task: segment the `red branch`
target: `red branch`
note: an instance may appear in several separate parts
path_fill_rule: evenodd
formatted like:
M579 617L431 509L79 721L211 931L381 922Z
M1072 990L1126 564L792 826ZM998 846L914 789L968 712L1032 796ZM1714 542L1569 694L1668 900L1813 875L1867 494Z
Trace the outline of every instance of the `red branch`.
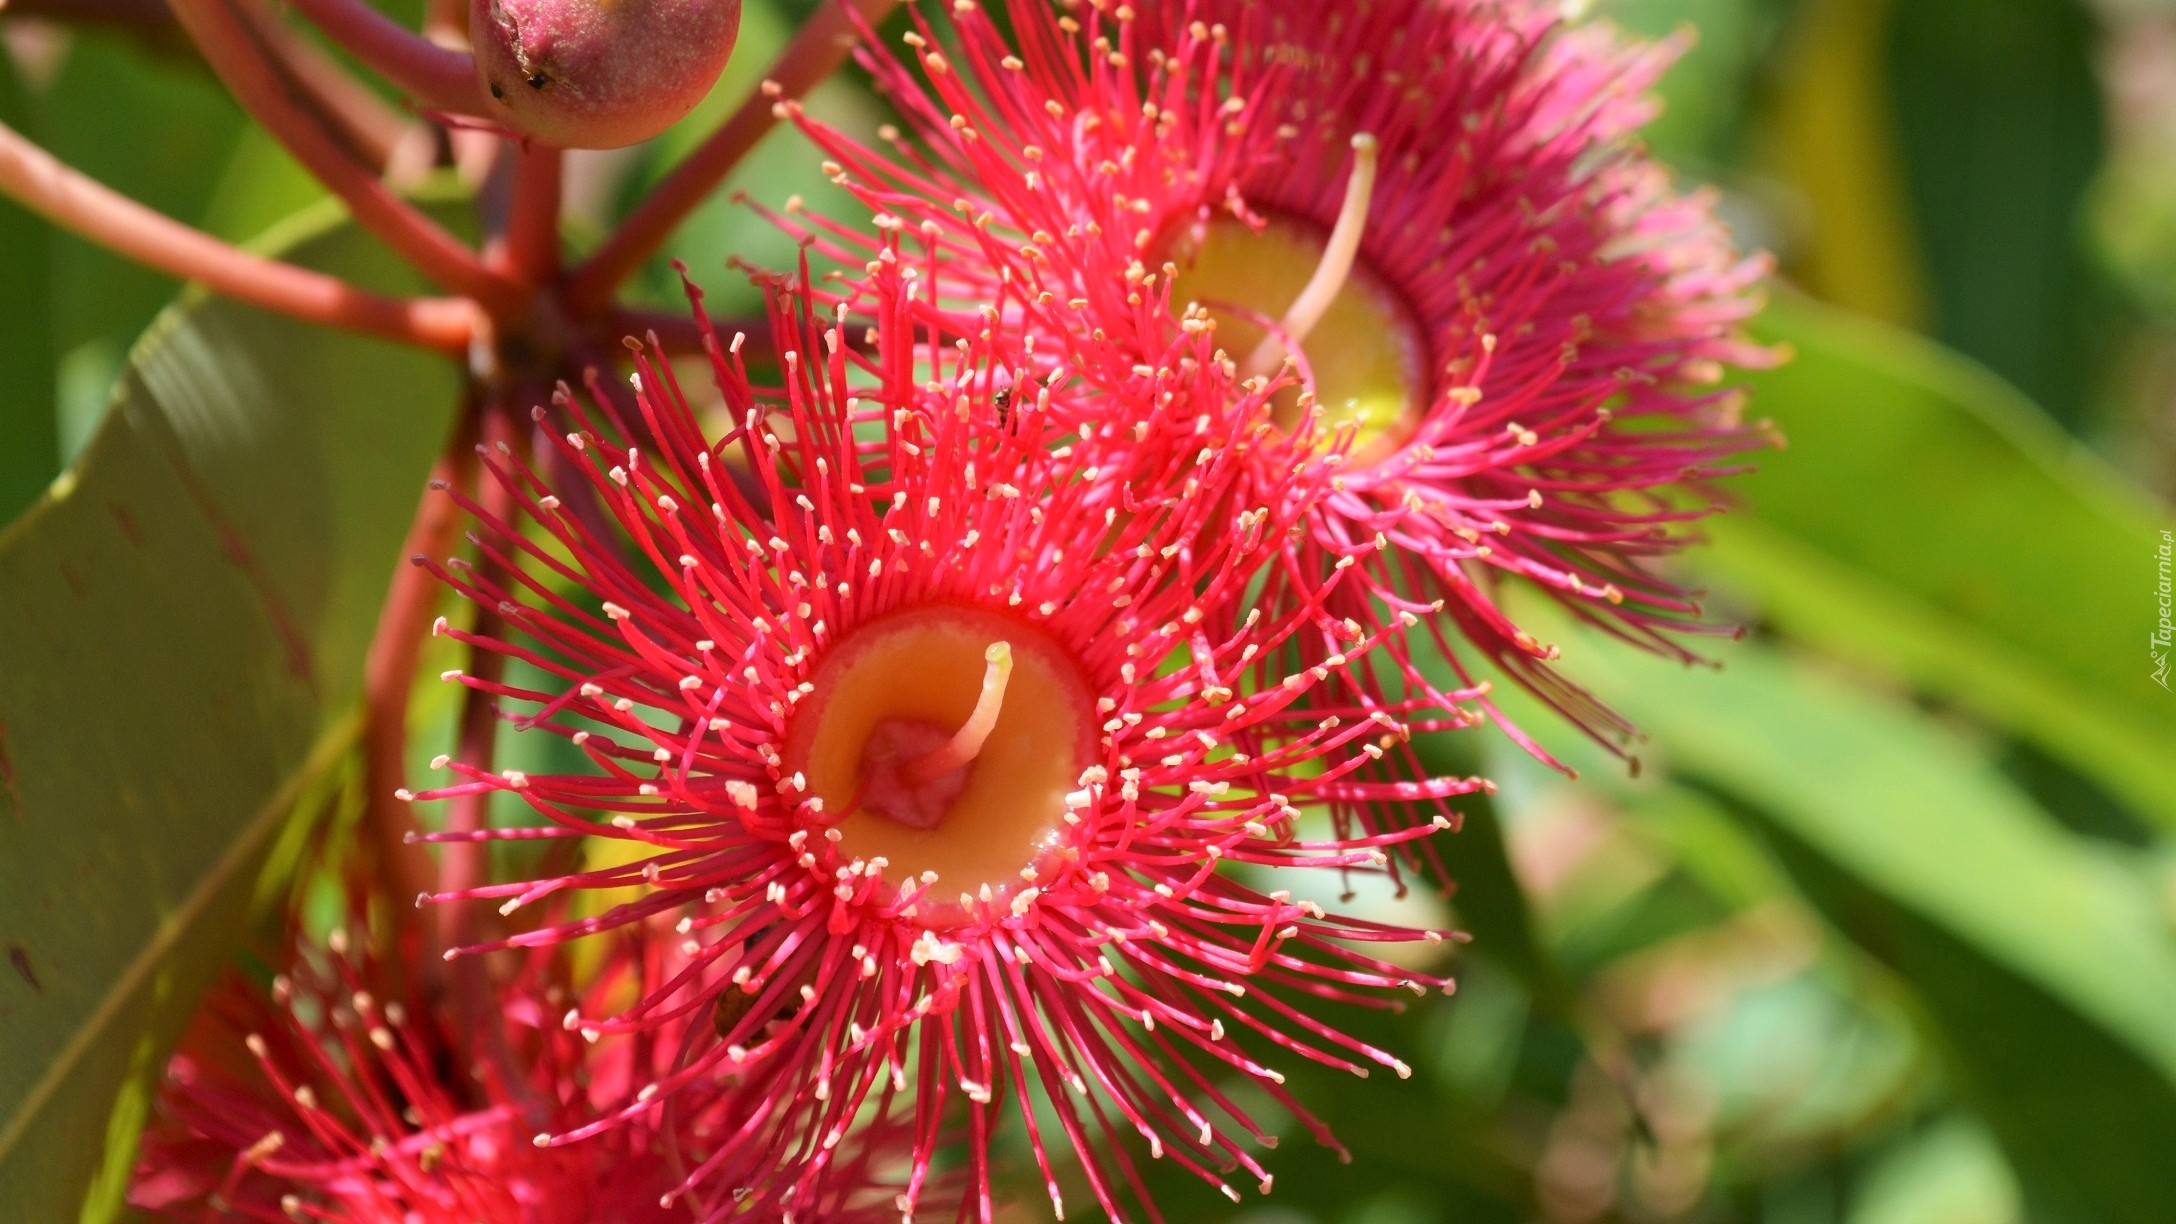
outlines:
M174 11L206 59L247 111L282 143L305 167L346 203L357 220L432 281L449 290L475 299L497 318L519 310L523 297L511 284L485 267L475 253L404 201L349 156L302 105L227 0L172 0Z
M487 690L502 678L505 658L494 651L472 650L465 669L482 684L463 686L454 758L486 771L492 769L500 722L498 698ZM436 888L441 893L475 887L483 882L490 846L482 841L454 840L441 845ZM450 833L471 833L487 825L492 793L462 795L447 802L443 829ZM440 947L454 949L477 943L478 919L475 906L464 903L440 907ZM510 405L517 397L500 393L485 402L481 422L484 445L513 445L519 440ZM483 479L474 493L487 518L503 520L511 514L512 495L500 481ZM479 604L471 631L479 637L496 638L504 631L497 608ZM492 586L507 580L497 561L486 553L474 561L483 580ZM481 971L479 957L455 959L454 976Z
M503 267L520 283L533 286L547 283L558 274L560 249L559 224L563 184L561 151L535 144L517 151L513 177L512 196L502 252Z
M433 888L432 865L428 848L407 839L415 827L411 807L395 797L406 786L407 718L423 643L440 601L443 588L425 568L406 561L417 554L442 558L452 546L461 517L449 488L467 488L475 471L472 449L476 436L475 402L472 397L464 404L446 452L433 467L431 485L418 505L366 656L364 686L365 835L377 854L379 871L390 896L403 900Z
M291 0L291 4L329 37L406 93L422 107L449 113L476 116L485 113L472 55L439 45L398 24L362 0Z
M193 56L193 49L163 0L8 0L0 9L11 15L33 16L72 25L94 25L132 34L158 53Z
M280 70L323 120L329 123L358 158L374 170L382 173L396 146L413 122L410 117L402 115L334 58L296 32L261 0L241 0L241 9Z
M594 314L608 303L620 284L661 247L670 235L712 192L778 121L773 108L779 101L802 97L841 65L858 39L855 16L874 26L899 0L833 0L805 22L772 65L762 88L677 166L570 278L567 295L570 310L579 315Z
M473 333L476 311L472 303L457 299L398 299L367 292L330 276L245 252L144 206L71 169L5 125L0 125L0 190L52 222L141 263L253 305L304 320L456 354L464 352Z

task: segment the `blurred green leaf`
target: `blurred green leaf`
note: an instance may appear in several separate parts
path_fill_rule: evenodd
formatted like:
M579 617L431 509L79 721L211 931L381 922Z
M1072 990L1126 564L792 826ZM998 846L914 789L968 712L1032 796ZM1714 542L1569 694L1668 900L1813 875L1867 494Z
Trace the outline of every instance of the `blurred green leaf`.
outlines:
M1227 1175L1239 1199L1230 1202L1173 1160L1136 1160L1153 1199L1171 1220L1263 1224L1265 1218L1343 1224L1367 1194L1398 1195L1435 1205L1440 1220L1476 1224L1532 1219L1529 1173L1491 1137L1493 1100L1430 1092L1431 1080L1459 1080L1474 1069L1453 1063L1436 1072L1423 1060L1412 1080L1401 1080L1377 1068L1365 1080L1290 1056L1274 1058L1294 1097L1327 1126L1350 1154L1349 1160L1315 1141L1304 1126L1258 1091L1237 1083L1226 1085L1237 1101L1279 1138L1275 1151L1256 1153L1276 1180L1268 1197L1240 1170ZM1335 1019L1338 1030L1386 1049L1425 1058L1440 1053L1452 1032L1465 1039L1481 1035L1456 1025L1465 999L1449 999L1418 1006L1402 1015L1355 1009L1340 1010ZM1524 1019L1523 1001L1514 988L1512 998L1483 996L1481 1008L1511 1008L1513 1014L1475 1017L1484 1024L1517 1024ZM1516 1031L1489 1035L1510 1042L1511 1049L1486 1052L1511 1057L1517 1053Z
M1848 1224L1913 1224L1934 1219L1951 1224L2014 1224L2021 1219L2018 1190L1995 1142L1983 1127L1968 1116L1953 1116L1888 1147L1856 1191Z
M85 32L72 39L59 75L36 101L40 136L59 159L112 188L174 218L196 225L203 218L245 124L241 112L215 80L192 58L162 57L123 35ZM104 338L122 353L178 289L177 281L70 235L56 234L55 294L52 307L59 354Z
M1775 6L1763 0L1606 0L1598 9L1636 33L1651 38L1677 37L1686 43L1683 53L1657 86L1662 111L1642 132L1642 138L1658 155L1679 168L1711 165L1736 136L1749 115L1743 100L1763 44L1771 36Z
M2095 392L2097 357L2105 356L2108 315L2081 240L2080 209L2105 152L2101 89L2093 63L2102 51L2092 16L2083 0L1902 0L1891 5L1886 42L1886 84L1918 248L1924 257L1931 335L1997 371L2059 419L2077 426Z
M1683 786L1663 785L1627 797L1625 812L1639 836L1667 850L1684 870L1718 900L1740 911L1794 893L1789 877L1729 815L1709 797Z
M47 225L8 200L0 200L0 285L7 287L0 299L0 525L28 506L58 470L59 457L54 415L54 354L50 310L52 258ZM36 131L29 98L10 58L0 53L0 122L19 131Z
M1798 350L1788 365L1749 379L1754 412L1777 420L1791 445L1760 458L1760 470L1739 487L1748 507L1715 521L1713 547L1694 554L1694 563L1723 584L1756 596L1761 614L1790 636L1936 692L2081 769L2166 829L2176 826L2176 700L2151 681L2147 643L2157 609L2152 592L2160 525L2176 520L2064 437L2024 398L1985 370L1907 333L1799 300L1776 301L1764 317L1761 332Z
M1462 821L1457 835L1437 838L1430 846L1441 858L1460 926L1487 950L1490 956L1515 972L1540 1007L1562 1014L1569 1003L1569 986L1541 943L1533 916L1507 854L1502 823L1492 796L1476 793L1455 801ZM1415 746L1424 768L1437 775L1471 775L1482 770L1473 734L1452 732L1421 736Z
M1914 239L1910 203L1888 95L1883 50L1890 9L1911 0L1792 0L1786 48L1767 87L1765 131L1758 144L1793 194L1800 239L1784 251L1786 271L1824 299L1893 322L1916 325L1925 313L1925 269Z
M442 359L313 328L194 292L165 314L134 352L113 410L80 464L0 539L0 913L9 968L0 985L0 1201L25 1220L105 1219L118 1205L167 1048L224 959L287 814L339 757L350 731L363 654L421 484L447 428L458 372ZM381 289L412 292L419 288L374 242L319 222L289 229L297 259Z
M1712 796L1651 770L1636 780L1592 741L1561 745L1584 776L1576 782L1548 770L1501 737L1491 743L1489 769L1518 840L1573 867L1549 870L1536 903L1566 972L1572 973L1591 1014L1660 1042L1667 1061L1697 1075L1715 1134L1745 1162L1759 1166L1780 1154L1822 1148L1890 1127L1928 1087L1927 1061L1898 990L1836 941L1821 941L1794 880L1757 833ZM1530 726L1540 726L1544 709L1530 695L1498 689L1503 702ZM1662 857L1642 872L1638 859ZM1494 951L1477 939L1476 953Z
M235 242L246 241L326 197L326 189L262 128L246 127L241 133L204 209L201 224L206 231Z
M1808 897L1843 931L1909 982L1952 1051L1969 1098L1995 1130L2042 1203L2059 1216L2124 1221L2161 1220L2176 1191L2176 1168L2165 1155L2176 1125L2176 940L2142 888L2080 847L1956 736L1922 715L1758 648L1731 649L1721 673L1689 669L1583 635L1566 648L1596 689L1649 731L1670 774L1708 787L1755 820Z
M139 202L184 222L201 224L245 126L239 109L193 55L169 55L117 31L73 31L56 77L30 101L36 136L62 161ZM49 414L56 414L61 463L73 462L101 421L131 344L180 287L177 281L65 232L46 228L52 276L42 305L48 339Z

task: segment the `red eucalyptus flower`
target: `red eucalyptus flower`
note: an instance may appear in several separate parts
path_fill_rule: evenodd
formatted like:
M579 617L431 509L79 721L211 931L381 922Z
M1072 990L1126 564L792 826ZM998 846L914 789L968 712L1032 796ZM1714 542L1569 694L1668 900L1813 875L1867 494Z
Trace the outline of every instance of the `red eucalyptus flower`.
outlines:
M1297 1111L1268 1060L1281 1052L1355 1071L1405 1064L1340 1032L1286 996L1382 1004L1383 989L1445 987L1350 946L1444 936L1343 918L1249 882L1302 869L1380 871L1391 848L1434 829L1307 841L1297 829L1305 806L1458 794L1473 781L1355 781L1402 729L1388 714L1298 708L1304 695L1376 644L1294 671L1289 646L1304 616L1233 615L1323 486L1325 465L1305 462L1265 480L1250 465L1267 432L1261 395L1212 415L1206 352L1156 368L1123 420L1061 422L1049 404L1066 390L1062 364L1029 371L992 362L989 336L942 345L913 327L917 272L886 248L864 288L823 319L786 297L771 312L786 375L782 400L757 396L734 343L709 349L731 427L713 444L665 364L638 358L634 407L593 423L570 395L561 400L585 427L551 440L565 478L547 482L512 452L485 456L532 527L480 515L486 564L445 576L512 627L506 639L454 636L531 662L557 682L543 691L460 677L524 710L516 725L573 739L595 771L557 777L453 767L465 780L416 798L512 790L544 817L544 827L473 836L595 836L627 842L635 861L561 877L473 888L437 900L499 899L508 912L570 889L641 888L640 897L593 919L551 922L487 946L548 944L641 921L677 919L687 968L625 1006L568 1020L606 1037L707 1020L655 1090L668 1095L761 1067L807 1135L807 1160L777 1165L789 1203L834 1176L832 1147L858 1116L897 1117L915 1135L903 1213L922 1202L943 1119L964 1112L971 1214L991 1215L988 1138L1013 1101L1057 1201L1036 1099L1080 1152L1095 1196L1114 1216L1141 1185L1118 1140L1131 1134L1219 1186L1230 1169L1269 1185L1269 1175L1233 1133L1266 1138L1211 1075L1241 1074ZM631 1108L553 1137L555 1144L609 1131ZM869 356L844 342L865 318Z
M173 1063L131 1187L131 1204L179 1220L335 1221L339 1224L679 1224L785 1210L775 1202L687 1192L684 1168L709 1157L745 1170L762 1159L771 1088L759 1075L685 1094L583 1144L542 1145L533 1141L540 1126L571 1126L601 1109L628 1104L673 1056L677 1034L655 1031L629 1042L598 1044L563 1025L560 1014L577 1001L632 992L669 965L668 940L619 940L583 991L565 983L567 961L548 950L528 954L523 974L494 1001L504 1027L471 1073L461 1069L452 1016L389 996L374 965L353 955L337 933L329 952L303 958L268 991L235 974L214 991ZM882 1182L883 1163L904 1151L879 1128L859 1133L813 1218L832 1221L893 1219L896 1188Z
M1675 48L1629 44L1598 28L1565 28L1558 5L1537 0L1364 0L1353 4L1158 1L1061 7L1009 0L1010 38L973 2L955 3L945 38L925 19L907 39L922 70L880 53L868 62L923 139L875 151L783 104L834 160L833 174L882 214L927 236L938 311L955 332L979 331L996 311L995 353L1007 363L1067 363L1090 389L1068 408L1122 425L1143 401L1144 374L1179 335L1213 329L1230 399L1288 373L1275 414L1287 428L1318 412L1343 469L1277 572L1280 598L1309 591L1338 559L1360 552L1367 564L1324 602L1335 615L1374 627L1439 600L1471 646L1597 734L1613 738L1628 729L1546 666L1556 654L1506 617L1493 592L1500 574L1523 575L1583 618L1651 648L1690 658L1673 635L1705 631L1696 602L1649 564L1686 540L1680 525L1715 508L1703 482L1762 436L1735 423L1736 399L1715 387L1726 365L1762 365L1769 356L1739 337L1768 262L1735 255L1705 193L1680 197L1631 136L1652 110L1644 94ZM821 218L787 223L858 263L878 240ZM1401 653L1401 683L1448 711L1477 693L1440 691ZM1272 479L1289 459L1267 445L1254 452ZM1470 687L1439 621L1427 629Z

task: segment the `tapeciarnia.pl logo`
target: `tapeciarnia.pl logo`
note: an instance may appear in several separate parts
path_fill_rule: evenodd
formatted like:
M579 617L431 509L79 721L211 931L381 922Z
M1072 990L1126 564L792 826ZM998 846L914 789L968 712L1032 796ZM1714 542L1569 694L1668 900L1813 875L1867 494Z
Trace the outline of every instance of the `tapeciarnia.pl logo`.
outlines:
M2149 653L2154 667L2151 678L2166 690L2170 690L2170 650L2172 639L2176 639L2176 624L2172 624L2172 553L2176 553L2176 532L2163 529L2157 553L2158 580L2157 584L2158 620L2150 639Z

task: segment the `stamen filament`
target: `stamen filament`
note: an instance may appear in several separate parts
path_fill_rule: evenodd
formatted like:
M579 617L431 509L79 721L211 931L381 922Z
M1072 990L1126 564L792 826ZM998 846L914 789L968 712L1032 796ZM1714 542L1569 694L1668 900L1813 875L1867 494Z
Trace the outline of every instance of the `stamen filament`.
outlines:
M1244 367L1248 374L1265 375L1274 371L1286 354L1285 342L1298 346L1323 318L1342 290L1351 272L1363 236L1378 165L1378 141L1371 133L1358 133L1351 139L1354 161L1341 207L1316 269L1281 319L1282 341L1276 333L1263 338Z
M986 669L977 703L967 719L949 740L905 767L901 774L910 784L921 785L933 781L967 765L975 759L998 719L1012 667L1010 643L998 640L985 650Z

